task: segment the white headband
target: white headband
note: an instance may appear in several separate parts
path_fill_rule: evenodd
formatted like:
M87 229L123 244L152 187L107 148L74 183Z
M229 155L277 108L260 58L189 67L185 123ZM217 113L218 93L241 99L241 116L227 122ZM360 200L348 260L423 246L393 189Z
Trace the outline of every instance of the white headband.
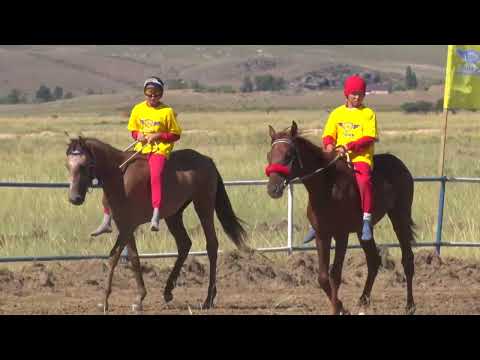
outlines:
M144 83L144 89L147 85L152 84L154 84L160 86L163 90L164 86L164 83L162 81L155 78L148 78Z

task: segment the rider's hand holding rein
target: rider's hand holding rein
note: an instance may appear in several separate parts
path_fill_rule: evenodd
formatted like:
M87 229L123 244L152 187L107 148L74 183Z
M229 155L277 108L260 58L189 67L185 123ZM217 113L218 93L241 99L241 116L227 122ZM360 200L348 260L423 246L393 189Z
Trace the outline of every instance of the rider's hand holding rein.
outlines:
M136 139L136 140L144 145L147 143L149 143L148 140L149 139L145 136L146 135L140 132L139 131Z

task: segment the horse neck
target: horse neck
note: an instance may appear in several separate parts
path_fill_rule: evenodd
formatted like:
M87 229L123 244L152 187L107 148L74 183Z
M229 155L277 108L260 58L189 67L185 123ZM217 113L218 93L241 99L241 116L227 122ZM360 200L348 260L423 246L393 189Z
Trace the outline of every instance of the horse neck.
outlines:
M320 148L312 143L302 138L296 138L296 144L303 167L300 171L302 176L306 175L315 170L319 168L327 166L330 161L334 158L334 154L326 153Z
M96 168L96 172L98 177L105 179L114 174L118 174L120 172L119 167L123 160L125 154L109 145L94 139L87 140L87 145L92 152L95 158Z
M321 148L302 138L296 138L296 144L303 167L300 171L300 177L311 174L318 169L327 167L335 157L335 153L326 153ZM335 166L332 166L327 169L321 174L315 175L303 181L304 184L310 194L318 194L320 190L325 196L330 193L333 185L332 176L335 171Z

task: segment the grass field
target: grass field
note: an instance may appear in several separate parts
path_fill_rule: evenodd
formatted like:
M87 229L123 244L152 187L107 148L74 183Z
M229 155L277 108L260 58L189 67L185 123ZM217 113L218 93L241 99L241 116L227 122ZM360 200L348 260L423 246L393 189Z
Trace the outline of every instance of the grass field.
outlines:
M72 206L67 200L67 189L22 189L0 188L0 256L85 254L108 253L114 241L114 235L91 239L88 235L98 224L101 219L100 190L95 190L87 195L86 203L80 207ZM24 116L21 111L0 116L0 159L2 166L0 181L66 182L65 155L67 139L63 131L95 137L121 149L132 142L126 130L127 118L107 113L62 114L57 117L42 114ZM225 180L244 180L265 179L264 171L269 143L267 126L271 124L277 130L288 127L294 119L308 138L319 144L321 131L328 114L320 110L298 111L283 110L267 113L263 111L227 112L180 112L179 119L185 133L175 149L192 148L213 158ZM379 112L378 119L381 140L376 149L376 153L389 152L401 158L416 177L437 175L442 115L406 115L394 112ZM268 197L265 186L227 187L236 214L247 222L251 245L257 247L286 245L287 197L275 201ZM480 138L480 115L473 113L458 113L449 117L445 175L452 176L480 177L480 165L478 145ZM443 240L450 241L477 242L479 233L478 227L480 194L479 184L449 184L447 185ZM416 183L413 217L417 225L418 241L430 242L434 240L437 214L439 185L435 183ZM152 235L145 226L137 230L137 242L141 252L175 251L175 243L163 225L161 233ZM306 192L300 185L295 187L295 244L299 244L308 227L305 216ZM186 211L186 225L194 244L192 250L202 250L206 247L204 237L192 208ZM375 227L377 243L396 242L390 223L385 219ZM478 257L477 249L446 249L441 252ZM231 245L220 229L221 249L232 249ZM357 239L351 235L350 243L357 243Z

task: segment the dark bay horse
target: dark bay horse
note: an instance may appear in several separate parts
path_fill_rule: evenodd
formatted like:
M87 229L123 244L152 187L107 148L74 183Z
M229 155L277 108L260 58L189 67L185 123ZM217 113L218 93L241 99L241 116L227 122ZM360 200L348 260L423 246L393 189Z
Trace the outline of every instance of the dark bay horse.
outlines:
M71 140L66 152L67 158L67 165L70 175L69 201L75 205L80 205L84 202L87 190L94 178L98 179L103 186L104 200L108 203L119 232L116 242L111 251L109 261L110 269L107 279L103 303L104 311L108 311L108 300L111 290L113 273L123 249L127 245L129 259L132 265L137 285L137 296L132 308L141 310L146 293L135 241L134 232L138 226L150 221L152 214L149 167L145 155L138 155L120 170L119 166L134 153L123 152L96 139L79 137ZM233 210L222 179L212 159L190 149L173 151L164 171L162 207L159 214L165 221L169 230L174 237L178 250L178 257L168 278L164 292L164 298L167 303L173 299L173 290L182 265L186 259L192 244L183 223L183 211L192 202L201 222L206 238L206 248L208 255L210 268L208 293L202 308L212 308L216 292L216 269L218 249L218 242L214 225L214 214L215 210L224 230L239 249L248 249L245 244L246 233Z
M333 314L348 313L338 297L344 258L350 233L356 233L366 256L368 273L363 292L359 300L358 306L367 307L370 303L370 295L381 261L374 239L367 241L361 241L362 223L362 216L359 193L352 170L344 160L338 156L336 152L328 153L299 135L296 122L292 122L291 129L277 133L271 126L269 128L273 146L267 156L269 164L268 170L269 178L267 189L269 195L273 198L280 198L286 185L295 178L300 178L306 188L309 198L307 209L307 216L316 234L316 244L319 261L319 283L331 302ZM412 314L416 311L412 291L412 281L414 273L414 256L411 245L415 240L414 225L411 216L414 188L412 175L402 161L390 154L381 154L374 157L373 183L374 189L374 207L373 220L374 224L388 214L401 247L402 259L407 285L407 295L406 314ZM331 237L335 238L335 256L329 275Z

